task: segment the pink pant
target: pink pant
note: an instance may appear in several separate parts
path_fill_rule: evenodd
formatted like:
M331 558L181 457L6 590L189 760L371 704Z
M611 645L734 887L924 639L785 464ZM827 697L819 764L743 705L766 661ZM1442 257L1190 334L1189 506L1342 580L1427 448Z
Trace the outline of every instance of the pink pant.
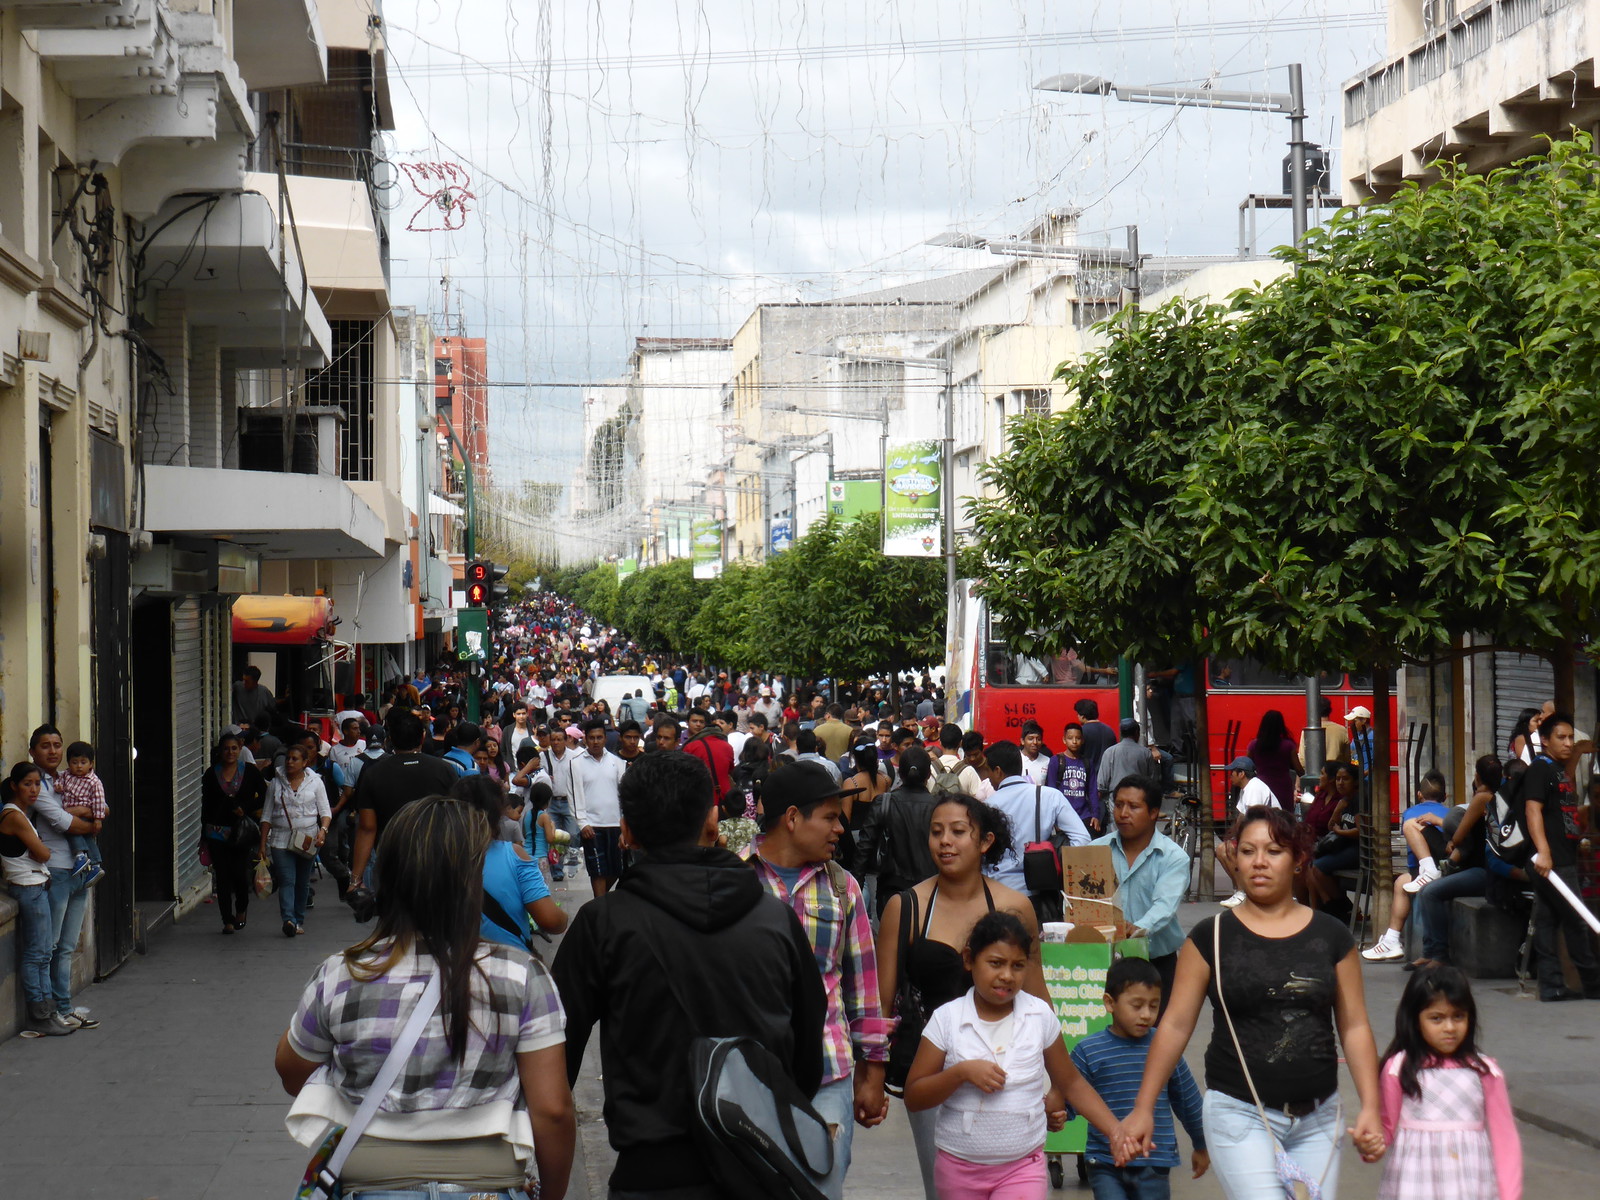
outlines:
M941 1150L937 1153L935 1165L935 1183L940 1200L1044 1200L1047 1184L1045 1156L1041 1149L1013 1162L1000 1164L977 1164L955 1157Z

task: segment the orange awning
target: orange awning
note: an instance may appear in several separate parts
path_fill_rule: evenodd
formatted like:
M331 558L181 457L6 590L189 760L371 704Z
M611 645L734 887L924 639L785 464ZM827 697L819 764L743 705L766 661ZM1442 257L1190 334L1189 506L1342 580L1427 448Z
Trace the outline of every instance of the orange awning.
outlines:
M237 645L306 645L331 631L332 601L326 597L245 595L237 598L232 609L232 638Z

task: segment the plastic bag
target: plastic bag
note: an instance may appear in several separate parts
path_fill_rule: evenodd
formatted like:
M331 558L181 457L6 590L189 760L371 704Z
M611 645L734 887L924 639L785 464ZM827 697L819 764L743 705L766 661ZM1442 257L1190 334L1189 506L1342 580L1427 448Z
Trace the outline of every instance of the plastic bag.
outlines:
M264 859L257 862L254 874L254 892L259 897L266 897L274 891L275 883L269 863Z

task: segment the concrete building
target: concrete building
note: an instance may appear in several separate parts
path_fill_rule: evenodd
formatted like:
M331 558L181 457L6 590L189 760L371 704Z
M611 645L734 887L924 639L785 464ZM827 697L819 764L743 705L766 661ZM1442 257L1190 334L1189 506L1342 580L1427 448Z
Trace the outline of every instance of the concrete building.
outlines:
M113 815L101 840L108 866L80 952L83 973L108 973L164 921L203 900L210 887L197 855L200 779L217 736L230 721L230 685L245 660L258 662L297 715L331 707L336 695L368 692L412 664L422 627L421 465L418 397L407 379L389 301L381 130L391 127L382 27L371 0L107 0L47 3L0 2L0 429L0 689L0 751L9 762L24 757L29 728L45 720L95 744ZM11 899L0 896L0 1037L15 1027Z
M653 565L688 556L691 521L709 515L705 491L709 469L723 454L721 390L730 377L731 340L720 338L638 337L629 362L637 414L632 432L638 463L642 565Z
M1485 0L1471 5L1450 0L1390 0L1387 57L1346 83L1340 169L1346 202L1388 197L1406 180L1427 181L1437 176L1428 164L1444 158L1460 160L1472 171L1485 171L1540 152L1542 135L1564 136L1573 126L1594 132L1600 120L1600 92L1596 85L1595 63L1600 42L1600 0Z
M955 328L957 305L996 274L996 268L984 268L828 301L762 304L744 321L732 341L732 384L724 398L724 423L729 442L722 489L727 498L726 559L760 561L768 555L772 521L792 520L796 537L820 514L820 488L833 473L873 474L881 472L883 439L943 437L939 405L945 370L935 359Z

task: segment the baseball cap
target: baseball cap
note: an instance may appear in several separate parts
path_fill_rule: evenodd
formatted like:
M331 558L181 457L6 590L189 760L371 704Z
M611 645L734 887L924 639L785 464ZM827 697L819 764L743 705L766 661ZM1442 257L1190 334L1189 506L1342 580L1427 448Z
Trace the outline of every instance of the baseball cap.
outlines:
M767 775L762 791L763 810L772 813L781 813L792 807L804 807L832 797L858 794L865 789L857 788L847 789L835 781L831 773L818 762L798 762L787 764Z
M1253 761L1250 757L1241 755L1237 757L1229 764L1227 769L1229 772L1237 770L1241 770L1252 775L1255 774L1256 768Z
M1347 724L1350 720L1358 718L1372 720L1372 712L1365 706L1357 705L1348 711L1345 719Z

